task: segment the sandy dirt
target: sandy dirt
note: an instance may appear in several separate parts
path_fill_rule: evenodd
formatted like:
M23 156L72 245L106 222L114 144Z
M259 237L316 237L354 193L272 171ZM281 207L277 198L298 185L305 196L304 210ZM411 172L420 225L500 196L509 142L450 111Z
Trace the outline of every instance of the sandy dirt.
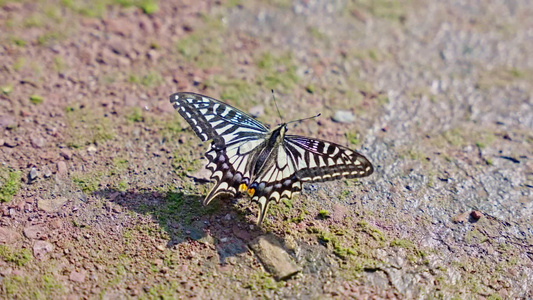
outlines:
M302 299L347 298L397 298L488 299L533 298L533 109L531 100L533 71L533 8L528 1L319 1L198 1L114 0L0 1L0 299L55 299L298 298ZM306 184L301 195L272 206L261 228L255 225L257 208L247 197L215 199L207 208L200 204L210 187L204 167L203 153L208 149L170 105L168 96L179 91L196 92L220 99L250 113L271 127L281 122L271 97L273 88L285 122L321 113L322 117L289 126L289 133L326 139L360 151L374 164L375 173L366 179ZM282 280L260 258L260 250L250 246L266 235L298 274Z

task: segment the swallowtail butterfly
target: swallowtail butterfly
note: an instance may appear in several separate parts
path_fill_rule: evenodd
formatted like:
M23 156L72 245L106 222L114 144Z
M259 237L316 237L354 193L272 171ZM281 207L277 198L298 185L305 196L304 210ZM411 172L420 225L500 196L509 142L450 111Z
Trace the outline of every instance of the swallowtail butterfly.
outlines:
M258 225L262 222L270 203L285 198L290 199L294 193L301 191L303 182L316 182L348 178L356 178L368 176L373 173L373 167L369 160L359 153L337 144L321 140L294 135L286 135L287 123L283 123L271 131L265 125L238 109L212 98L202 95L184 92L171 95L170 101L178 112L190 125L198 137L203 141L212 140L210 148L205 155L208 160L207 168L212 172L211 178L217 182L203 201L204 206L208 204L217 196L224 193L234 196L239 193L246 192L259 204Z

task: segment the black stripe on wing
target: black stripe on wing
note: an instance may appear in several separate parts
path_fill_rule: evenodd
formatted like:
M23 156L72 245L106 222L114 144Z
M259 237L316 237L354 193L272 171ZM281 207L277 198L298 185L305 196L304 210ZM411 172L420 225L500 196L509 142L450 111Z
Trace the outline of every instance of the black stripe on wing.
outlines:
M304 182L314 182L334 180L342 178L357 178L369 176L373 173L373 166L366 157L359 153L346 147L330 142L293 135L287 135L284 141L284 145L288 155L296 167L295 177Z
M183 118L188 122L196 134L203 142L212 139L215 145L220 147L246 139L267 134L269 130L264 124L255 120L245 113L240 110L210 97L192 93L175 93L170 96L170 101Z

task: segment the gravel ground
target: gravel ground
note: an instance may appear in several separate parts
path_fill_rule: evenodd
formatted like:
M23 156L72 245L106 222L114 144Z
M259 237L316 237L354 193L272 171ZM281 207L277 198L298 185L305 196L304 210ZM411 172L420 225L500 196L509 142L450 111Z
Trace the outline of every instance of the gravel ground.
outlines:
M531 100L533 68L533 7L529 1L284 1L188 1L125 0L0 1L0 297L13 299L222 298L533 298L533 109ZM209 144L203 144L170 105L168 95L180 91L196 92L221 99L274 126L280 121L269 90L273 89L285 122L322 113L322 117L291 125L290 132L330 140L360 151L372 161L376 172L368 178L305 185L301 196L273 205L261 228L255 225L257 209L246 197L217 199L205 208L199 204L210 188L202 157ZM279 253L280 265L268 263L263 252Z

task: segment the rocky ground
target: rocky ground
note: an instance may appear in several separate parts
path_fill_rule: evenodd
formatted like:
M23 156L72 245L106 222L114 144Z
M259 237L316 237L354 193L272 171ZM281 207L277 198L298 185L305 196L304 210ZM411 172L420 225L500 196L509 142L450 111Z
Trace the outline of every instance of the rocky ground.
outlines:
M300 1L204 1L108 0L0 1L0 297L18 299L141 298L145 299L204 298L533 298L533 110L531 102L533 67L533 8L528 1ZM280 122L269 90L273 89L285 121L321 114L320 118L291 125L290 132L330 140L359 150L373 162L376 172L368 178L305 185L301 195L273 206L261 227L255 225L257 209L247 198L219 198L205 208L200 203L210 187L201 160L209 144L203 144L170 105L167 96L178 91L196 92L221 99L273 126Z

